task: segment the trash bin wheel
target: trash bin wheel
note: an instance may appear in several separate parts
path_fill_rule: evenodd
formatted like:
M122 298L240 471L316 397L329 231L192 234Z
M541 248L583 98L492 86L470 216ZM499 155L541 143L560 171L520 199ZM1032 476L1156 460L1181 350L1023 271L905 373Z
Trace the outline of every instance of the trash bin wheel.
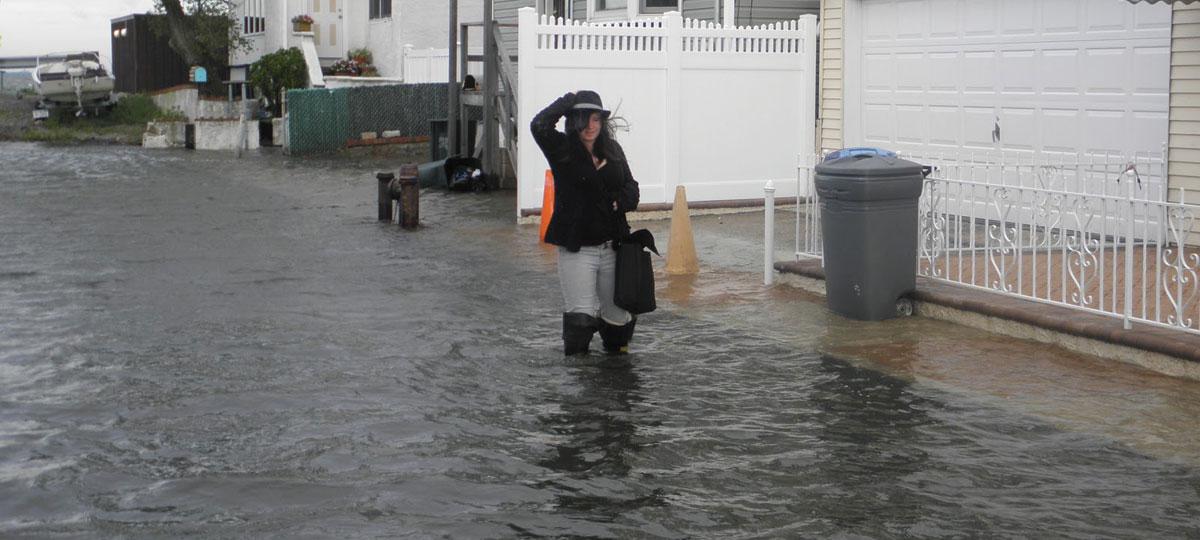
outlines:
M914 308L912 300L907 298L902 298L897 300L896 305L896 312L897 316L904 317L913 316Z

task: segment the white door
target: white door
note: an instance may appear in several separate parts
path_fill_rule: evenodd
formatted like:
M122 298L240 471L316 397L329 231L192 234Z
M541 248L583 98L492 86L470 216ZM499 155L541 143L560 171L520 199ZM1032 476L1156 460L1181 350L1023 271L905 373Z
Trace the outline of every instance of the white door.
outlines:
M880 146L924 156L982 151L1055 158L1084 153L1160 152L1168 134L1171 7L1164 5L1131 4L1125 0L852 0L848 3L846 138L848 145Z
M339 59L343 57L345 52L342 22L342 5L346 0L309 0L310 6L310 13L314 20L313 29L315 46L319 57Z

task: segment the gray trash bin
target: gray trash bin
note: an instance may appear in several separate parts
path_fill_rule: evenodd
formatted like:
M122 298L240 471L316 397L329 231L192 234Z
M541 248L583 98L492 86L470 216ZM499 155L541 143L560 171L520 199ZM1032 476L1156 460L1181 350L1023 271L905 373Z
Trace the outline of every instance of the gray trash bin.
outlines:
M915 289L918 230L918 202L925 176L922 165L887 155L856 154L824 162L816 167L815 185L821 206L827 298L828 307L834 312L853 319L876 321L894 317L903 306L912 307L907 299L900 300Z

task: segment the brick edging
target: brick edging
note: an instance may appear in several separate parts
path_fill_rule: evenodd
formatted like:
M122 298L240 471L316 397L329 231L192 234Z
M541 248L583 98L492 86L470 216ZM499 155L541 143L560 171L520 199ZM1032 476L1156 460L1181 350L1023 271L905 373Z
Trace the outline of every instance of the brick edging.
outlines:
M347 148L366 146L372 146L396 144L428 143L430 140L430 136L406 136L402 137L383 137L372 139L349 139L346 143Z

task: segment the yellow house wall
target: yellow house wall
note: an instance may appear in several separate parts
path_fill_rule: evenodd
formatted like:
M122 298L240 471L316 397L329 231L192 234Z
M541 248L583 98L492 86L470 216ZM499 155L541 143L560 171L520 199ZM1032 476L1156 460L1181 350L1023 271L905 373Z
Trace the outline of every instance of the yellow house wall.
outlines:
M1200 4L1187 4L1177 3L1173 5L1170 102L1168 149L1168 171L1171 200L1179 200L1181 188L1188 191L1186 201L1200 204Z
M819 104L819 131L817 136L818 144L824 153L844 147L843 131L844 83L844 46L843 17L845 0L822 0L820 18L821 36L820 43Z

